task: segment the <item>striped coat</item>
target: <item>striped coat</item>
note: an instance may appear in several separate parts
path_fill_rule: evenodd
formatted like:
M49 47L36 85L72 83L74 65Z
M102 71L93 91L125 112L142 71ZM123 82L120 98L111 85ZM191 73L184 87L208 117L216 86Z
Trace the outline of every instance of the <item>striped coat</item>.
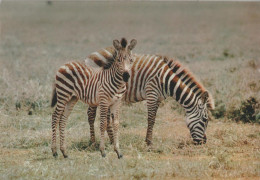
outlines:
M114 140L113 142L115 151L120 159L122 156L119 149L118 133L119 119L119 110L121 99L126 90L126 82L129 77L130 63L132 63L132 58L131 51L135 46L137 40L132 40L129 46L127 46L127 41L123 38L120 42L114 39L114 48L108 48L103 50L104 54L102 55L110 58L110 62L103 64L105 68L94 69L84 63L76 62L70 62L60 67L56 75L55 86L52 101L52 108L57 103L55 110L52 116L52 148L53 156L57 157L56 138L56 128L59 123L60 137L60 149L64 157L68 157L64 143L65 135L65 128L67 119L77 101L80 100L89 105L89 109L93 110L98 106L100 106L100 127L101 133L100 150L103 157L105 156L104 145L104 134L107 128L107 117L110 112L113 119L113 124L109 122L109 126L113 126ZM94 113L89 112L89 116Z
M147 101L148 117L148 124L146 136L146 141L148 146L152 144L152 134L155 121L156 115L160 102L170 96L180 103L186 112L186 124L190 131L191 136L196 144L206 143L206 130L209 117L207 111L214 108L214 101L208 92L183 65L176 61L165 56L155 55L135 54L135 60L130 72L130 78L127 83L127 91L124 98L126 102L130 102L133 103L145 100ZM113 139L113 134L111 131L111 126L108 130L111 142ZM90 123L95 123L92 119Z

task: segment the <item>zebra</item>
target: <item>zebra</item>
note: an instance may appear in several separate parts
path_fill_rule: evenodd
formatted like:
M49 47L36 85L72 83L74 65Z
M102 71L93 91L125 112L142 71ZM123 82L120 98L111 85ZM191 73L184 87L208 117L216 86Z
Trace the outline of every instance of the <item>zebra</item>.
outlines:
M167 56L143 54L134 54L135 60L130 72L131 79L130 77L127 83L127 91L124 97L124 101L131 103L139 102L145 100L147 101L148 117L148 125L145 140L149 150L152 148L152 134L156 116L160 103L168 97L173 97L185 109L186 115L186 124L190 131L190 134L193 140L194 144L199 144L206 143L206 129L210 118L209 111L214 109L214 101L211 95L194 76L190 71L173 58L168 58ZM89 119L90 126L94 126L95 119L91 115L95 113L95 109L88 109L90 115ZM107 131L111 141L113 141L113 132L111 126L108 126ZM95 142L95 135L93 131L91 131L91 140ZM110 61L102 57L103 62ZM96 65L100 67L100 63Z
M119 122L119 110L121 99L126 90L126 82L128 82L130 66L133 62L132 51L138 42L134 38L127 47L127 40L123 37L120 42L114 39L113 44L114 48L109 47L101 51L104 52L103 56L109 57L110 63L104 64L102 69L95 69L90 66L86 66L84 62L70 62L60 67L56 74L55 85L53 91L52 101L51 106L54 107L56 105L55 109L52 115L52 152L54 157L58 157L56 145L56 128L59 123L60 141L60 149L65 159L68 157L64 141L65 141L65 128L67 119L77 101L80 100L89 105L89 109L94 109L98 106L100 106L100 129L101 133L100 150L102 157L106 156L104 148L104 135L107 125L107 115L109 108L111 113L112 121L109 125L113 127L114 139L113 143L115 152L117 153L118 159L122 157L119 148L118 132ZM90 57L94 62L97 57L95 54ZM89 112L89 116L91 116L91 112Z

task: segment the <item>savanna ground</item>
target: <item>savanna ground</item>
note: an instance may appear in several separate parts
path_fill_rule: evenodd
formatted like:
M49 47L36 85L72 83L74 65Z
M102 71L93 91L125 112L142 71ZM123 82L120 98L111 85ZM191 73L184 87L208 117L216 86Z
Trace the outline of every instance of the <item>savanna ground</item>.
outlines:
M166 2L162 3L152 2L129 2L125 3L105 2L96 3L92 2L55 2L50 5L44 2L3 2L0 6L0 157L0 179L40 179L44 178L53 179L118 178L122 179L159 178L169 178L175 177L182 178L248 178L257 179L260 175L260 126L256 123L247 123L235 122L227 113L239 107L242 101L254 96L259 101L260 81L259 77L260 45L260 3L210 3L206 2L194 3ZM121 111L120 144L125 158L118 160L107 138L106 148L107 158L102 158L97 147L89 146L89 129L86 113L87 106L81 103L77 104L67 123L67 145L69 153L69 159L64 159L60 153L57 159L53 158L50 148L51 140L51 115L53 111L50 107L50 100L55 72L60 65L71 60L82 60L93 51L112 45L112 39L124 37L135 38L139 41L135 51L141 53L160 54L176 57L192 71L213 95L220 118L210 121L207 131L208 143L197 147L193 145L184 121L184 110L172 99L167 99L159 110L154 130L154 151L148 152L144 141L147 124L147 112L145 102L129 105L124 105ZM99 117L95 123L97 140L99 143Z

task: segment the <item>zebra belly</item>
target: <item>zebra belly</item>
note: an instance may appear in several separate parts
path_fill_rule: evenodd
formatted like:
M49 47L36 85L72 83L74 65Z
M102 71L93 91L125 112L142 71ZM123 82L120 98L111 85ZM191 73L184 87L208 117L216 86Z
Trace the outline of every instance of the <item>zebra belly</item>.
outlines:
M90 106L99 106L99 101L86 101L84 102Z
M95 89L99 87L95 87L87 86L86 89L86 95L84 99L84 102L91 106L98 106L99 104L99 90Z
M127 102L132 103L139 102L145 100L146 100L146 95L143 91L142 94L143 95L137 95L133 93L130 94L130 91L129 88L125 94L125 97L123 99Z

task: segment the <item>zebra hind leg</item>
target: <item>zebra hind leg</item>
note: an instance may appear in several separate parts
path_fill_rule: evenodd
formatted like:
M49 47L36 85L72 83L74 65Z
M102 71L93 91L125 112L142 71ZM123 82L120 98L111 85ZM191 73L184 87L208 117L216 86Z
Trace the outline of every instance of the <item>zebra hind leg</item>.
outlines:
M59 122L60 138L60 149L65 159L66 158L68 157L68 156L66 152L65 139L65 132L66 124L68 117L73 109L74 106L78 100L76 97L72 97L68 103L66 105L64 111L61 116L60 122Z
M57 157L58 155L57 151L56 138L56 134L57 126L60 120L60 117L64 110L64 107L60 105L59 101L52 115L52 147L51 145L52 152L54 157Z

